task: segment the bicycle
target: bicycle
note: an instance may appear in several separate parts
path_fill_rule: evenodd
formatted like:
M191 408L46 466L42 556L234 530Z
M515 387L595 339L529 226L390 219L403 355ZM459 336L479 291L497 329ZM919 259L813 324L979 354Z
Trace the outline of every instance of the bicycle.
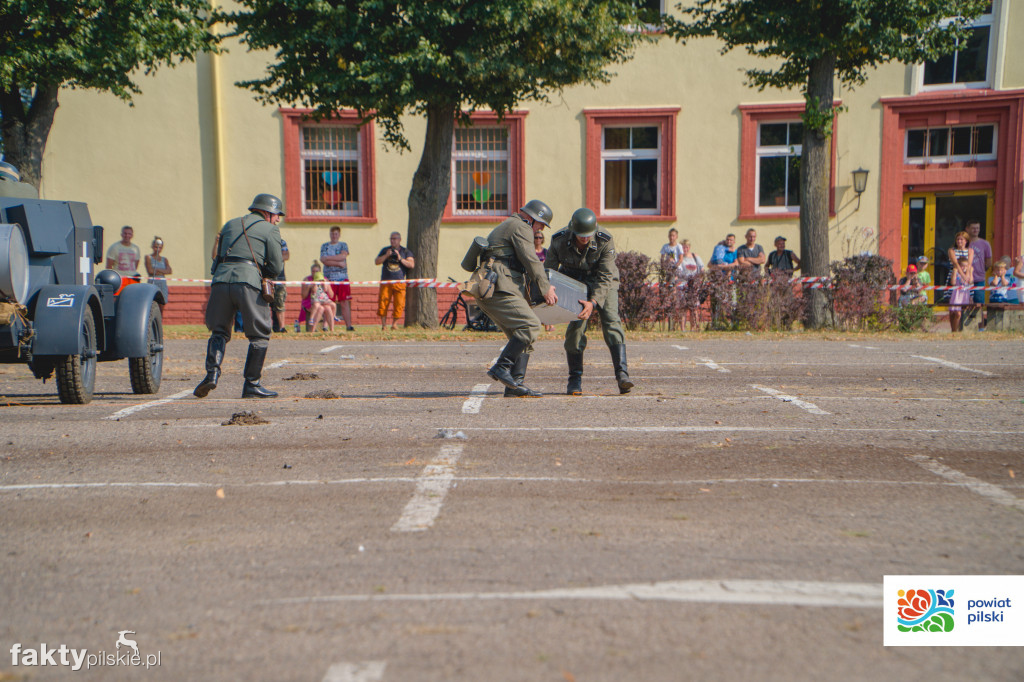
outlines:
M452 330L457 326L459 310L461 309L466 320L466 324L463 328L464 331L498 331L496 326L487 315L477 308L477 314L471 317L469 304L464 297L463 292L460 290L455 300L442 318L440 323L441 327ZM455 282L450 276L448 281Z

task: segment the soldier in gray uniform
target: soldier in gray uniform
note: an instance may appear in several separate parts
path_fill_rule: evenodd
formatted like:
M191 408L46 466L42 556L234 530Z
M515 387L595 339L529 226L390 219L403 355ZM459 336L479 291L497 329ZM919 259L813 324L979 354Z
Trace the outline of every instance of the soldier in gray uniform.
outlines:
M546 267L564 274L587 285L588 300L580 302L584 308L578 319L568 325L564 344L569 370L566 394L578 396L582 393L583 353L587 344L586 330L589 318L595 309L600 317L604 340L610 351L620 394L627 394L635 386L629 378L624 340L624 334L618 314L618 297L619 275L615 260L615 250L612 235L600 229L595 213L586 207L574 211L568 226L552 235L545 262Z
M243 373L245 379L242 398L273 398L278 394L259 385L271 331L271 305L261 297L261 277L275 277L283 268L282 241L277 225L284 214L281 199L269 194L257 194L249 208L251 214L233 219L224 225L218 237L212 269L213 282L206 312L206 325L211 332L206 357L206 378L194 389L194 395L202 399L215 388L221 372L220 367L231 332L236 310L241 312L244 334L249 340L249 349Z
M544 267L538 259L533 244L534 232L550 225L553 214L547 204L538 200L530 200L516 213L498 225L487 237L488 246L480 260L485 263L494 257L493 269L498 275L494 293L490 298L477 300L477 305L506 334L508 341L494 366L486 374L504 385L506 397L537 396L542 395L523 384L532 346L543 326L529 305L527 289L532 280L543 293L545 301L552 306L557 302L557 296L547 277Z

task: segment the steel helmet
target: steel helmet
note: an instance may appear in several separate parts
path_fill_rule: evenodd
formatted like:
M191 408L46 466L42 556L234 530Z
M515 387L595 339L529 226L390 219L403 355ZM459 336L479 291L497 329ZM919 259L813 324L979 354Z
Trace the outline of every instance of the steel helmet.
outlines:
M573 234L579 237L591 237L597 232L598 228L597 218L594 212L588 208L578 208L572 215L569 223L568 228Z
M270 194L262 193L255 196L249 208L250 211L258 210L262 210L272 214L280 215L284 215L283 204L279 198Z
M20 182L20 173L14 165L0 160L0 178L14 182Z
M550 226L550 222L553 218L553 213L550 207L542 201L534 199L527 202L520 210L522 212L546 226Z

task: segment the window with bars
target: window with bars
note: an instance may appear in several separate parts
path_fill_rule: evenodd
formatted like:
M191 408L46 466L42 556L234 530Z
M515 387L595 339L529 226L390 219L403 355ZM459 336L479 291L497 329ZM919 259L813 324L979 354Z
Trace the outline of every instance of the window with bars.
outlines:
M603 181L603 214L656 214L659 210L660 161L661 157L660 131L658 126L639 126L635 127L603 127L601 157Z
M472 216L509 215L516 207L511 206L510 175L510 138L508 126L481 126L459 127L454 130L452 164L452 198L453 216Z
M928 163L970 161L975 160L995 160L997 156L996 149L996 126L992 124L909 129L906 133L905 148L905 159L910 162L923 162Z
M322 125L302 125L300 138L301 182L302 210L305 215L357 216L361 215L359 134L356 126Z
M959 41L957 50L934 61L925 62L922 77L922 85L927 86L947 87L952 86L983 86L989 83L990 46L993 41L993 3L990 2L985 10L973 24L966 37Z
M789 212L799 210L799 164L802 151L802 122L771 122L758 125L757 162L758 210L769 212L775 210Z

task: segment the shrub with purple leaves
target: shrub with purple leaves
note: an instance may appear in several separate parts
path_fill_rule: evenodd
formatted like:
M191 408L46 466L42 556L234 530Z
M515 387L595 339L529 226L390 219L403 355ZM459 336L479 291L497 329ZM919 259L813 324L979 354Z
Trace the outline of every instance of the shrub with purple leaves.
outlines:
M830 264L832 275L831 302L835 326L846 329L868 329L887 328L892 322L883 303L889 299L885 288L897 282L893 272L893 263L890 259L877 255L857 255Z
M627 330L645 329L649 327L651 320L651 312L654 306L650 299L656 296L652 287L648 286L652 278L653 263L647 255L632 251L627 251L616 254L616 265L619 271L619 315Z

